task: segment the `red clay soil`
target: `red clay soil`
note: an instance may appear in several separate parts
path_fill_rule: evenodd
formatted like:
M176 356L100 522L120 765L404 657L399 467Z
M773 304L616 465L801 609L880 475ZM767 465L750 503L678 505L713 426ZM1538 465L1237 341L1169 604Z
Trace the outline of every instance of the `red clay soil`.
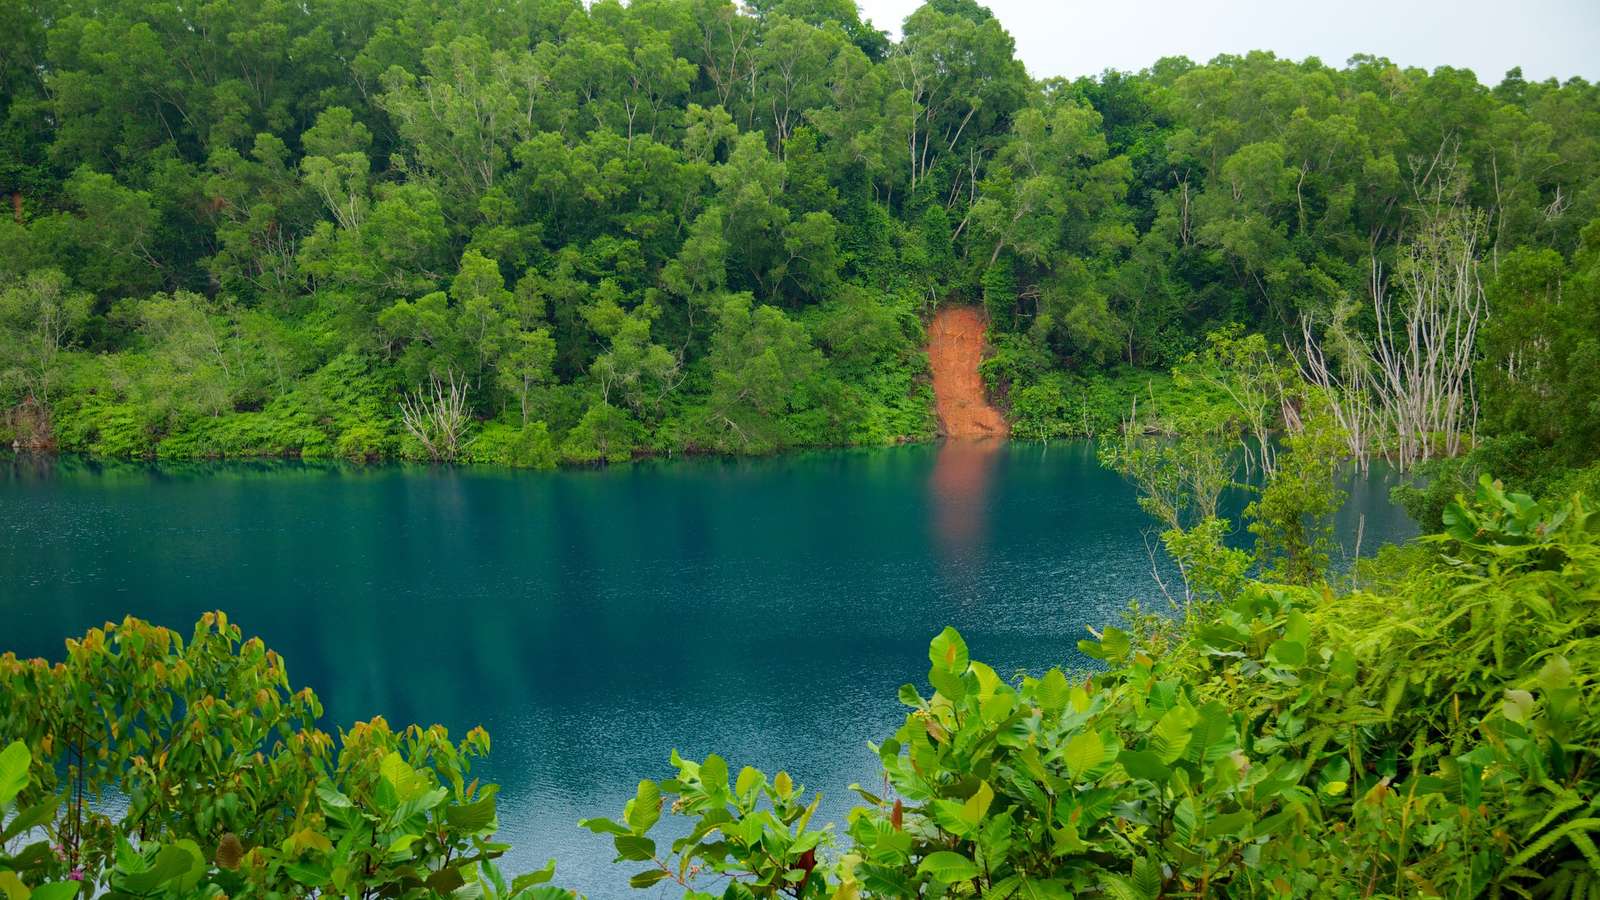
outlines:
M1009 432L1004 418L987 400L985 389L978 367L983 355L986 318L977 308L966 306L940 308L930 325L928 348L937 413L942 432L949 437L1003 437Z

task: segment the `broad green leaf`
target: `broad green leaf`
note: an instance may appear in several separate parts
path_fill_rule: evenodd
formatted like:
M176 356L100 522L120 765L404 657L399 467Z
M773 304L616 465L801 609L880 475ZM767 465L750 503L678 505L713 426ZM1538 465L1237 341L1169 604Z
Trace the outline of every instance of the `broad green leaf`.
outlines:
M1267 655L1270 660L1279 666L1290 667L1296 667L1303 666L1306 661L1306 650L1304 644L1284 639L1276 640L1269 648Z
M1186 757L1198 763L1209 765L1228 753L1236 744L1234 724L1228 711L1219 703L1214 701L1204 704L1197 712L1197 717L1191 732L1190 742L1186 750Z
M1170 765L1182 756L1190 741L1192 730L1199 714L1192 708L1186 705L1178 705L1167 711L1158 721L1151 733L1151 748L1162 762Z
M929 682L939 694L954 703L959 703L964 699L967 693L963 673L943 669L936 665L929 672Z
M914 708L920 708L924 705L924 701L917 690L914 685L908 683L901 686L898 692L898 699L903 705Z
M978 788L963 804L960 814L960 818L971 826L976 826L982 821L994 799L994 792L987 781L980 781Z
M14 741L0 751L0 808L10 804L27 785L29 780L28 775L31 755L26 745L19 741Z
M1254 821L1254 815L1246 809L1217 816L1206 822L1203 831L1205 836L1211 838L1232 836L1242 840L1249 836L1248 826Z
M1054 712L1060 711L1065 707L1071 686L1059 668L1052 668L1033 685L1034 697L1043 709Z
M1570 662L1563 656L1557 655L1548 659L1539 671L1537 677L1540 684L1547 692L1567 687L1572 682L1573 668ZM0 793L2 799L4 793Z
M434 872L423 880L427 887L437 894L442 895L451 893L465 884L465 879L457 867L449 866Z
M427 779L407 764L398 752L391 752L380 761L380 773L393 789L399 802L404 803L415 799L428 790Z
M708 791L715 790L727 791L729 779L729 770L726 761L720 756L714 753L709 755L701 765L700 772L703 787Z
M1155 899L1160 896L1163 884L1163 875L1160 863L1148 856L1142 856L1134 860L1132 868L1132 885L1142 897Z
M618 835L612 838L620 860L643 861L649 861L654 858L656 846L654 840L644 836L634 834Z
M662 798L658 784L651 779L642 779L638 785L635 798L626 806L625 817L628 825L635 834L644 834L661 818Z
M550 859L542 869L520 875L514 878L512 882L512 893L519 893L525 889L533 886L546 883L553 879L556 867L556 859Z
M1294 643L1306 645L1310 637L1311 625L1309 620L1300 610L1296 609L1290 611L1287 617L1284 632L1284 639Z
M1071 775L1076 778L1082 778L1086 773L1102 763L1106 757L1106 749L1100 735L1093 731L1086 730L1069 739L1066 745L1063 758Z
M971 880L977 876L979 871L975 863L968 857L956 852L946 850L933 853L923 859L918 868L919 872L929 875L942 884L954 884Z
M630 877L629 882L630 887L637 889L649 888L672 875L668 870L659 868L642 871Z
M1503 715L1510 721L1519 723L1528 721L1532 716L1535 705L1535 699L1531 693L1525 690L1507 689L1501 706Z
M1123 630L1112 626L1107 626L1103 631L1099 644L1100 658L1113 663L1118 663L1125 659L1131 651L1131 640L1129 634Z
M168 846L160 849L145 871L125 876L115 882L114 886L122 890L134 893L149 893L172 881L184 878L196 865L195 857L182 847Z
M741 797L752 794L765 783L765 776L758 770L749 766L745 766L741 770L735 782L735 793Z
M0 832L0 843L4 843L34 828L44 825L52 820L60 803L60 797L52 796L31 807L21 810Z
M1118 761L1131 777L1148 780L1163 785L1170 776L1171 770L1155 752L1125 750L1118 755Z
M450 805L445 808L445 820L453 828L472 833L488 829L496 823L496 806L494 794L490 793L473 802L460 805Z
M581 820L578 826L597 833L611 834L615 835L632 833L628 828L609 819L599 817Z
M70 900L81 893L82 883L69 881L41 885L33 889L30 900Z
M929 658L934 670L957 674L965 673L969 663L968 648L961 636L953 627L948 626L930 642Z
M22 882L16 873L9 871L0 871L0 893L3 893L6 900L27 900L30 896L30 891Z
M352 801L328 782L321 782L317 788L317 795L325 809L348 809L353 807Z
M310 849L322 852L328 852L332 850L332 843L328 837L309 828L302 828L291 836L288 843L293 851L297 853Z

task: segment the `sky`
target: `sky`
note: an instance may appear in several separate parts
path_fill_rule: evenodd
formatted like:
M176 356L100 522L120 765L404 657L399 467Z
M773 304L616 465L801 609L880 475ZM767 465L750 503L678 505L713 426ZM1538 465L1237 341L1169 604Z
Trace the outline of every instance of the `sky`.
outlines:
M1016 40L1018 54L1034 77L1091 75L1109 68L1138 71L1164 56L1183 55L1202 63L1219 54L1265 49L1295 60L1315 56L1336 67L1358 52L1384 56L1401 65L1429 68L1446 65L1472 69L1483 83L1495 84L1510 67L1521 65L1527 80L1579 76L1600 81L1600 0L1322 0L987 0L986 4ZM921 0L858 0L863 16L898 38L900 24Z

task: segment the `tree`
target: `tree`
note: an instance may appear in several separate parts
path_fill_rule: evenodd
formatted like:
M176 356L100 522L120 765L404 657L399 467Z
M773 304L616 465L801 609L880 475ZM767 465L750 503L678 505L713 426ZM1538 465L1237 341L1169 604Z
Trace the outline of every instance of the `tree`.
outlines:
M19 393L47 409L51 401L51 391L60 369L60 354L80 333L91 315L92 297L85 292L73 291L65 275L58 270L38 270L0 290L0 359L4 360L0 383L14 403Z
M773 305L755 305L748 292L721 296L714 309L717 325L707 359L713 383L707 404L706 423L714 448L756 452L769 451L789 443L789 428L784 416L805 408L813 401L811 380L823 369L822 355L814 349L804 328Z
M427 388L419 388L402 399L400 407L402 421L407 432L416 439L431 459L437 462L451 462L457 459L466 443L465 432L471 420L467 398L469 385L463 380L459 381L453 372L447 372L444 377L433 376Z
M546 329L542 328L516 333L510 348L499 361L497 368L498 382L501 388L516 396L519 404L522 424L527 426L530 415L530 399L533 391L552 380L552 365L556 353L555 344Z

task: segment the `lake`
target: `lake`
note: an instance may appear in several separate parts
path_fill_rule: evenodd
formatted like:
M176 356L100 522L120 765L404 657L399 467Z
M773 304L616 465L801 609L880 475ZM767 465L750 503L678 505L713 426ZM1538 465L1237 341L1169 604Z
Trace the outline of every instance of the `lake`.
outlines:
M821 817L842 822L853 780L872 786L876 763L865 742L887 737L904 716L894 696L902 682L925 682L927 641L947 623L961 629L975 657L1006 673L1088 663L1074 648L1087 626L1114 622L1132 597L1161 603L1144 537L1150 526L1126 483L1098 467L1090 444L956 443L796 454L767 459L655 461L603 470L535 473L490 469L253 462L154 465L27 457L0 460L0 648L59 659L63 639L130 612L188 634L201 612L219 607L285 657L293 683L316 689L334 726L381 714L392 723L441 722L457 737L476 724L490 729L495 747L484 775L501 783L501 837L517 844L508 872L536 867L554 855L558 882L600 897L624 896L632 865L612 869L610 840L576 828L581 817L618 814L640 777L666 777L671 749L697 758L716 750L737 767L783 768L825 797ZM1403 513L1388 504L1386 478L1352 480L1339 531L1348 545L1364 515L1364 552L1415 532Z

